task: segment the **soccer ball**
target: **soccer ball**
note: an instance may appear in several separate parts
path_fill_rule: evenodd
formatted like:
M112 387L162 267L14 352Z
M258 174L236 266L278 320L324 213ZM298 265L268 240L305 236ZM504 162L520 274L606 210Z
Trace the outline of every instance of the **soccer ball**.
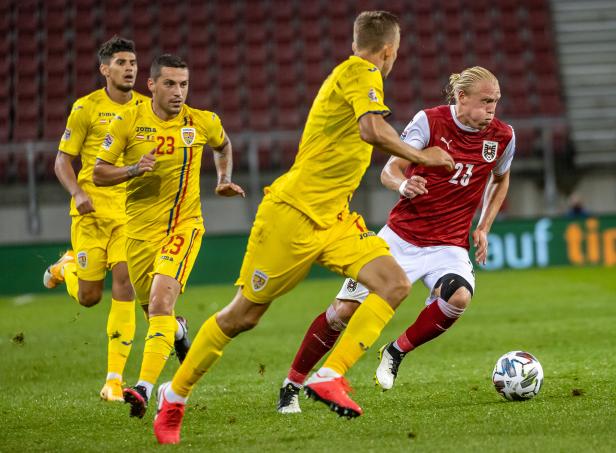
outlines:
M537 359L530 353L522 351L511 351L499 358L494 368L492 378L496 391L509 401L518 401L531 399L538 394L542 386L543 380L543 370L541 365Z

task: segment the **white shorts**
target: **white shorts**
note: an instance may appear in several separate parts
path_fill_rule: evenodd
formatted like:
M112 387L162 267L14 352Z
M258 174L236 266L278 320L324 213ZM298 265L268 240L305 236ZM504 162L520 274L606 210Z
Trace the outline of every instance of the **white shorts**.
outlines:
M388 243L392 255L405 272L409 280L414 284L419 279L431 292L426 301L428 305L435 299L432 295L435 283L443 276L450 273L456 274L464 278L475 290L475 280L473 268L466 249L455 246L438 246L420 247L407 242L402 239L386 225L377 234ZM349 278L344 283L336 298L340 299L357 301L361 303L368 296L369 290L357 282Z

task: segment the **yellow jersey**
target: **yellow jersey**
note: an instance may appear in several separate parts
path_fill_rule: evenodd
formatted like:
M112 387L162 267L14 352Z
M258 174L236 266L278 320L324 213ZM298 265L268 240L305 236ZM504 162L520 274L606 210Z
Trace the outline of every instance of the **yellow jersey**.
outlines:
M154 171L129 179L126 185L126 233L129 238L156 241L185 228L203 228L200 195L200 171L203 147L207 144L216 149L225 142L225 133L219 117L214 112L198 110L185 105L176 117L168 121L162 120L153 112L151 102L147 102L114 117L97 158L115 165L122 157L125 165L137 164L142 156L155 149L156 161Z
M358 121L365 113L391 114L390 109L384 104L383 81L380 71L375 65L357 56L352 56L335 68L322 85L313 103L307 119L295 161L289 171L277 179L266 191L304 213L321 228L328 228L332 226L341 212L345 211L371 160L372 146L360 138Z
M78 175L78 183L91 199L95 212L86 215L100 218L119 219L125 219L125 185L121 185L109 187L96 187L92 180L92 174L96 158L110 123L114 116L149 99L149 98L133 90L131 100L124 104L117 103L110 99L104 87L78 99L74 104L67 122L66 128L59 145L59 150L69 155L81 157L82 167ZM76 208L74 199L71 199L70 216L80 216Z

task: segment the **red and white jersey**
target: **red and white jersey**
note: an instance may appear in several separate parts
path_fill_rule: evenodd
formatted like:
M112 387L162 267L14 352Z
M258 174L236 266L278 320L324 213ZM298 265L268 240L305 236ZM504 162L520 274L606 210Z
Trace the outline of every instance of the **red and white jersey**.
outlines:
M512 127L496 118L484 130L477 130L464 125L456 118L454 105L445 105L420 111L408 125L400 138L418 150L437 145L448 151L455 161L455 169L451 172L442 167L430 168L411 164L404 173L407 179L417 174L427 180L428 193L409 199L402 196L391 212L387 224L397 234L407 242L420 246L450 245L469 248L469 233L474 214L481 203L482 197L491 173L502 175L508 171L515 152L515 135Z

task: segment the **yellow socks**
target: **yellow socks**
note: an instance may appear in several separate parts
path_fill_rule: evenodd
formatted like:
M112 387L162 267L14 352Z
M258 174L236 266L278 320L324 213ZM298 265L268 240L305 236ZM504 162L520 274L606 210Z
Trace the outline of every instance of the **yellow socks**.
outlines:
M65 264L63 268L65 284L66 284L66 289L69 295L76 301L78 301L78 293L79 289L78 278L76 272L76 266L75 262L70 262Z
M382 331L393 315L394 311L386 301L374 293L370 293L365 300L353 315L346 329L335 347L323 365L324 368L328 368L333 370L343 376L348 370L378 338Z
M107 325L108 345L108 372L122 376L125 365L132 346L134 337L136 324L135 317L135 305L134 301L119 301L112 299Z
M149 319L149 327L146 336L145 345L139 380L154 384L157 380L167 360L174 345L175 333L177 329L177 322L174 316L155 316Z
M216 320L216 314L214 314L203 324L198 334L194 340L187 356L175 375L171 384L171 389L178 395L182 397L187 397L195 384L201 377L222 355L222 349L232 340L220 328Z

